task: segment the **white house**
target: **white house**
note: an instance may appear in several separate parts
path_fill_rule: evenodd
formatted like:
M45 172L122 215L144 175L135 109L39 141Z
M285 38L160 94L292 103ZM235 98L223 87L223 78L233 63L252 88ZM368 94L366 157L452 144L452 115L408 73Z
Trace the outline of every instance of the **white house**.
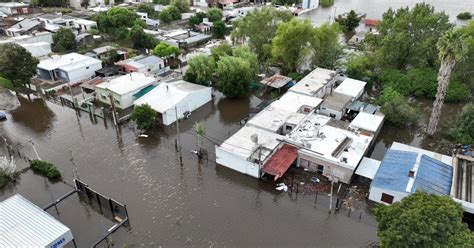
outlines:
M359 99L363 94L364 92L365 86L367 83L363 81L358 80L349 78L346 78L339 86L334 89L334 92L350 96L355 100Z
M41 60L37 67L38 77L44 81L52 81L50 82L62 81L66 83L69 82L74 83L83 80L88 79L94 76L96 71L102 68L102 61L97 59L76 53L70 53L68 54L60 55L56 55L52 57L47 59Z
M169 67L165 66L164 60L159 57L152 55L142 55L138 56L125 60L121 61L116 64L122 67L124 72L128 73L131 72L139 72L152 74L159 75L169 70Z
M337 120L341 120L341 119L348 108L350 104L353 99L353 97L335 92L331 93L333 94L327 96L324 100L321 106L320 113L328 116L333 118Z
M160 84L149 92L135 101L134 104L136 106L144 104L148 104L158 113L157 120L164 125L169 125L175 122L177 118L176 113L177 112L179 118L183 118L185 114L194 111L205 104L211 101L211 88L191 83L181 80Z
M111 105L111 97L114 101L115 108L124 109L133 106L134 102L137 98L135 95L140 93L140 91L144 90L146 91L150 89L156 81L155 77L146 75L146 74L138 72L134 72L129 74L120 76L109 80L103 83L99 84L95 86L96 98L100 101L107 104Z
M51 45L53 42L52 33L48 32L34 32L30 35L24 35L12 37L8 39L0 41L0 44L13 43L20 45L26 49L35 57L39 58L44 57L51 53Z
M92 29L97 29L97 23L94 21L83 19L75 19L73 22L75 28L79 30L81 32L86 32L91 30Z
M317 98L322 98L331 91L334 87L336 83L340 78L340 75L335 71L325 69L321 68L316 68L297 83L289 89L289 91L305 95L319 97Z
M25 19L15 24L6 30L6 35L12 37L20 36L32 31L33 30L41 24L40 22L34 19Z
M193 6L206 7L208 7L208 4L206 0L193 0Z
M369 199L376 202L388 205L399 201L405 197L419 190L438 195L450 195L453 177L452 157L443 155L403 144L394 142L385 155L379 167L371 184L370 189Z

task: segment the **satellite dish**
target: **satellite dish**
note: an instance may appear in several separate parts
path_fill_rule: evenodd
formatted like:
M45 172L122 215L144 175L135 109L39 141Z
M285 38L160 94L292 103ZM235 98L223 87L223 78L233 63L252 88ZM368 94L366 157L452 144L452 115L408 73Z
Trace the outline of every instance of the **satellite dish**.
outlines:
M250 137L250 138L252 141L253 142L256 144L258 144L258 134L252 134Z

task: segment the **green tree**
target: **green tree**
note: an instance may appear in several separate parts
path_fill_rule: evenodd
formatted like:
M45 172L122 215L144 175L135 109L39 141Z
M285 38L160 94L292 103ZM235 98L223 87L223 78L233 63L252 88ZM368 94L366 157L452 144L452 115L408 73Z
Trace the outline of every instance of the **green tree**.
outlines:
M454 122L449 129L448 134L452 138L457 142L464 144L474 144L474 104L471 103L464 106L458 118Z
M324 24L314 29L315 35L315 42L313 42L313 66L316 66L331 69L335 69L337 59L339 58L342 53L342 48L338 42L340 31L338 25L332 25Z
M395 203L389 206L380 205L375 210L375 215L378 222L378 234L381 243L381 247L474 247L474 239L473 235L466 224L462 222L463 214L463 210L460 204L455 202L448 196L431 195L424 192L417 192L407 197L403 198L401 202Z
M172 5L170 5L162 10L162 12L160 12L159 17L160 20L165 23L169 23L176 20L180 20L181 19L181 15L179 10L176 6Z
M217 8L210 8L206 10L206 15L210 22L221 21L222 21L223 17L223 13L221 9Z
M142 27L135 24L129 32L128 36L135 49L145 49L143 48L151 49L155 47L157 45L158 41L155 37L149 34L145 33Z
M160 43L156 45L153 51L153 54L162 58L166 58L170 57L177 56L181 53L181 50L177 47L176 47L164 42L160 42Z
M284 71L285 72L297 71L305 60L307 60L309 55L311 55L313 46L316 41L315 36L315 32L312 23L308 20L292 19L290 22L279 24L273 43L272 52L274 58L281 63Z
M203 20L203 18L206 18L207 16L205 12L197 12L195 15L191 16L188 20L188 24L189 28L194 29L196 25L200 24Z
M464 34L461 29L455 29L448 32L440 38L437 44L437 47L439 51L439 57L441 64L438 73L438 86L435 100L427 129L428 135L434 135L441 115L441 109L442 109L450 81L452 72L457 61L461 61L467 52L466 44Z
M123 39L127 37L128 31L127 29L133 26L137 23L135 22L138 17L134 12L125 8L119 7L114 7L106 12L102 12L95 16L94 18L97 23L98 27L100 31L108 34L113 36L117 39Z
M234 44L248 44L257 55L258 58L261 63L268 61L271 57L271 46L273 38L274 38L279 24L290 21L293 17L292 13L289 11L280 11L270 7L264 7L251 12L250 12L243 18L233 23L233 30L231 34L231 37Z
M249 64L251 71L251 76L254 78L259 71L259 66L257 58L257 55L251 51L250 47L246 45L239 45L241 46L237 46L232 49L232 56L241 58L247 61Z
M472 19L472 14L469 12L462 12L458 14L457 17L458 19L463 20L468 20Z
M329 7L333 5L334 4L334 0L321 0L320 3L321 6L324 7Z
M170 0L153 0L153 3L156 4L164 5L168 5L170 4Z
M224 42L219 45L211 48L211 55L216 62L220 60L220 57L228 55L232 55L232 47L226 42Z
M156 112L152 109L150 105L146 104L141 104L143 105L136 106L133 110L131 118L135 121L139 129L146 130L152 127L153 124L155 120L156 114Z
M375 64L373 59L371 55L369 54L362 54L360 55L354 55L349 57L347 62L346 65L346 74L348 77L360 80L369 82L375 77L375 73L373 72L375 68Z
M359 26L360 18L359 18L354 10L352 10L345 16L339 15L335 20L342 28L344 32L352 32Z
M250 84L250 80L252 79L251 70L249 63L245 59L236 57L228 56L223 56L217 63L217 75L218 79L217 81L216 88L226 96L232 98L245 96L248 92Z
M220 20L218 21L216 21L213 23L212 30L214 37L218 39L222 39L226 37L225 36L227 32L227 28L224 22Z
M394 125L398 127L403 127L412 124L416 122L418 118L418 113L415 108L412 107L402 95L390 87L385 87L381 96L377 99L376 103L382 106L381 111L385 114L387 119Z
M65 28L60 28L53 36L53 40L55 49L57 52L64 53L64 52L73 50L77 47L76 46L75 36L71 29Z
M13 85L14 89L18 89L25 85L30 83L30 78L37 74L36 68L39 61L34 57L26 49L19 45L11 43L0 45L0 76L10 80Z
M201 85L210 86L211 84L216 67L216 64L214 60L211 56L199 55L192 58L188 61L188 68L185 74L183 79L190 82Z
M189 2L188 0L171 0L170 5L177 7L181 13L189 12L190 9Z
M461 82L467 86L470 90L470 94L474 96L474 78L472 73L474 66L474 21L470 21L467 25L460 30L464 35L466 46L467 51L465 56L461 63L456 63L452 77L455 79L454 82L457 81ZM449 88L448 90L448 96L449 94ZM450 87L453 82L452 80Z
M437 62L437 50L436 43L443 34L453 26L449 22L449 17L443 12L435 12L433 7L425 3L421 3L412 8L401 8L396 11L390 9L383 14L383 18L379 24L379 35L368 34L366 38L366 43L375 50L377 62L383 67L389 67L393 68L404 69L410 66L417 67L433 67Z

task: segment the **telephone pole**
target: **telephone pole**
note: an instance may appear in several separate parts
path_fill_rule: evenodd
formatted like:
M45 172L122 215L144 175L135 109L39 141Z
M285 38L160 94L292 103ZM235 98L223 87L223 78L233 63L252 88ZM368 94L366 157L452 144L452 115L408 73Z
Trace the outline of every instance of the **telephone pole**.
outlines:
M175 112L176 118L175 123L176 121L177 137L177 146L179 154L180 164L181 165L183 165L182 159L181 146L180 136L179 123L179 119L177 110L177 106L175 106Z

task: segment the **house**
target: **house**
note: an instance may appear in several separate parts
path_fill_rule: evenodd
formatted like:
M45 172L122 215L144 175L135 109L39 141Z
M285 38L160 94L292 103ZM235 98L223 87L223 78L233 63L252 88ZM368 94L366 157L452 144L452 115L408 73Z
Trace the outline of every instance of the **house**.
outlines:
M12 37L21 36L19 35L24 35L32 31L36 28L41 24L40 22L34 19L25 19L15 24L6 30L6 35Z
M12 37L8 39L0 41L0 44L12 43L19 44L30 52L34 57L41 58L46 56L51 53L51 44L53 43L52 34L49 32L34 32L30 35L23 35Z
M176 114L178 114L178 118L182 118L187 114L196 110L205 104L211 101L211 88L187 82L182 80L178 80L161 84L137 99L134 103L135 107L142 104L148 104L158 113L157 120L164 125L170 125L174 123L177 118Z
M289 89L289 91L305 95L319 97L317 98L322 98L332 90L335 86L337 81L341 79L341 75L335 71L325 69L321 68L316 68L297 83Z
M117 48L112 46L107 45L105 46L99 47L92 50L92 52L90 52L86 53L86 55L91 57L99 59L103 61L105 61L109 59L108 56L109 56L108 52L111 51L116 51L119 60L124 60L128 58L128 52Z
M202 7L208 7L208 3L207 0L193 0L193 6Z
M332 94L327 96L321 106L320 113L324 115L326 115L333 118L337 120L341 120L345 113L353 98L351 96L334 92Z
M0 203L0 212L2 216L2 230L0 233L0 247L63 247L74 242L74 238L70 229L40 207L31 202L19 194L16 194L1 202Z
M358 132L364 132L365 135L370 135L377 136L381 129L382 128L385 117L383 114L378 112L374 114L372 114L364 112L361 112L357 114L357 115L351 122L349 125L348 129L351 130Z
M19 2L1 2L0 5L0 12L5 14L9 16L16 15L21 15L32 14L33 10L31 6L27 3Z
M368 32L373 33L377 33L377 27L379 23L379 20L375 19L365 19L365 26L368 30Z
M364 92L365 86L367 83L363 81L358 80L349 78L346 78L341 84L334 89L334 92L349 96L353 98L355 100L359 99L363 94Z
M75 19L73 22L75 28L80 32L86 32L91 30L92 29L97 29L97 23L94 21L83 19Z
M39 15L38 20L42 22L45 29L51 32L56 32L61 28L74 28L74 24L75 18L69 16L63 15L48 14L44 14L40 16Z
M19 44L31 53L31 55L37 58L42 58L47 56L52 53L51 48L51 43L45 42L38 42L34 43L24 44Z
M190 30L178 29L156 36L155 37L159 40L180 48L191 48L205 43L211 39L213 35L204 34L192 31Z
M148 87L152 87L156 81L155 77L146 75L145 73L137 72L132 72L132 73L114 78L102 83L95 86L96 97L99 101L111 105L111 99L113 99L115 107L121 109L125 109L131 107L137 98L135 95L136 94Z
M55 55L50 58L41 60L37 67L38 74L38 78L44 81L56 82L57 81L66 82L64 83L70 82L72 83L91 78L95 75L95 71L102 68L102 63L100 60L76 53L68 53L70 54L59 55Z
M440 195L450 195L453 176L452 157L443 155L429 151L399 143L394 142L383 158L370 186L369 200L388 205L398 201L418 190L422 190L429 193Z
M122 67L124 72L128 73L131 72L139 72L152 74L156 75L160 75L164 73L169 70L169 67L166 67L164 60L159 57L152 55L143 55L135 57L116 63L116 64Z

